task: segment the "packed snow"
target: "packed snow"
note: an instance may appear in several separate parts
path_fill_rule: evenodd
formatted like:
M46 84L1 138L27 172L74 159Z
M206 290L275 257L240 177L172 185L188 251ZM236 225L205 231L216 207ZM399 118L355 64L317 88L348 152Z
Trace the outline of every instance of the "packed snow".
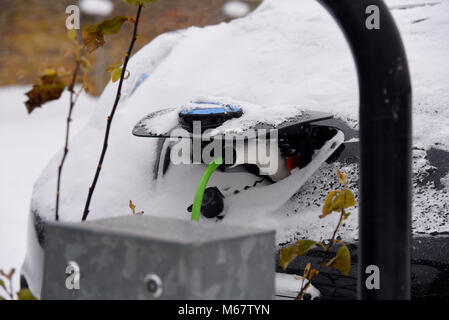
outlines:
M25 92L31 87L13 86L9 87L0 87L0 205L0 268L6 271L12 268L19 268L23 261L25 249L27 222L33 185L46 164L55 154L57 150L56 146L60 147L64 143L65 123L69 99L67 93L63 94L59 101L50 103L28 115L23 102L26 100ZM95 107L97 99L91 98L86 95L82 94L74 111L72 126L75 135L87 121ZM18 289L18 272L17 270L14 288Z
M262 123L274 127L288 119L297 117L304 113L305 109L295 105L276 105L276 113L270 112L273 106L259 105L245 101L238 101L229 97L198 96L193 101L172 109L157 115L143 121L142 125L145 126L146 130L153 134L165 136L178 124L178 115L181 110L185 110L190 111L194 108L199 108L197 101L213 103L218 103L227 104L240 107L243 111L243 115L241 117L228 120L209 134L212 136L230 133L241 132L253 128L258 123ZM210 104L199 105L204 108L211 108Z
M250 10L250 6L246 3L242 1L227 1L223 6L223 11L224 15L230 18L239 18L244 16L248 14Z
M109 0L81 0L79 4L82 11L87 14L101 16L106 16L110 15L113 12L114 8L114 3Z
M307 284L308 280L300 276L296 275L287 274L281 273L275 273L275 281L276 291L277 295L281 297L296 298L303 284ZM320 294L319 290L312 285L311 284L305 293L310 294L312 300L318 298Z
M199 165L171 167L164 181L153 181L152 166L156 157L156 140L135 137L130 134L135 124L149 113L166 108L177 108L199 96L228 97L266 107L261 116L269 118L278 116L278 106L292 106L296 108L330 112L356 129L358 114L358 89L355 68L349 49L342 34L329 14L316 1L278 0L265 0L258 8L246 17L217 25L201 28L194 27L161 35L135 54L129 64L130 78L125 81L121 100L112 128L108 152L92 203L89 219L131 214L128 204L130 199L148 215L170 216L188 220L189 216L185 209L192 203L195 188L205 167ZM448 177L442 179L443 188L438 189L431 183L423 187L416 184L431 168L424 152L432 147L449 151L449 58L449 1L439 1L432 5L424 5L418 0L391 0L392 11L402 35L407 52L413 84L413 133L415 178L413 224L415 232L449 232L448 213L449 194ZM28 211L28 180L22 184L17 177L34 178L44 162L54 150L47 141L44 148L38 143L41 132L29 135L30 126L25 119L44 117L49 107L36 111L31 117L15 118L1 106L1 148L8 151L2 159L2 190L1 217L10 217L11 210L17 213L17 218L7 218L8 225L1 224L0 265L18 265L18 257L23 255L24 247L10 241L15 231L22 239L25 234L23 222ZM278 229L277 242L283 243L302 237L314 239L328 238L336 223L336 215L319 220L320 209L327 191L336 183L335 172L337 167L349 173L350 187L356 189L358 177L356 165L324 164L296 194L279 208L266 209L277 196L273 187L273 194L253 203L251 210L231 210L220 223L245 224ZM86 126L73 137L63 176L60 218L66 221L80 221L89 185L93 177L102 144L106 119L114 100L118 83L110 83L106 88ZM46 166L35 185L31 208L45 219L53 219L57 165L61 155L61 150ZM208 184L231 184L243 188L250 179L248 175L240 174L221 175L216 173ZM342 239L349 241L357 239L357 208L342 228ZM54 125L57 133L48 134L53 125L42 126L45 138L52 137L55 146L62 146L63 120ZM3 92L17 109L22 108L21 103L13 88ZM65 106L64 99L54 104ZM17 138L10 132L16 132L21 125Z

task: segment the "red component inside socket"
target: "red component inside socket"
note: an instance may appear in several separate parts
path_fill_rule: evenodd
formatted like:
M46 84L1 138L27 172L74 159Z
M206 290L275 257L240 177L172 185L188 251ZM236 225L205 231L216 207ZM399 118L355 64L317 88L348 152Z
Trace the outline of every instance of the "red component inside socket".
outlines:
M287 166L290 172L295 168L300 166L301 161L300 160L300 155L298 154L299 155L292 156L287 159Z

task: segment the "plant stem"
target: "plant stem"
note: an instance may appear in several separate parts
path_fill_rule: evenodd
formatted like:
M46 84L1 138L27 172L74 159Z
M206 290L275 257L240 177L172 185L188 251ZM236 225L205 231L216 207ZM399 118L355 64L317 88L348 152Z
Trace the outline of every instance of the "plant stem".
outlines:
M335 229L334 230L332 237L328 245L324 251L324 254L317 271L316 276L320 272L323 265L325 265L326 259L329 251L335 242L335 238L337 234L338 230L341 225L343 218L345 214L345 210L343 208L342 211L340 215L339 221ZM297 300L302 300L305 293L312 281L315 276L314 276L307 280L308 281L306 285L302 287L296 299Z
M107 118L107 123L105 133L104 141L102 150L93 181L89 189L87 198L82 218L82 221L84 221L88 218L90 204L102 167L105 155L108 147L108 143L111 126L121 95L121 91L123 83L126 73L127 66L135 43L137 39L137 34L138 24L142 8L142 4L138 6L137 14L134 26L133 37L130 44L127 54L125 57L124 64L118 87L115 101L110 114Z
M12 278L13 277L9 278L10 292L11 301L12 300L14 300L14 296L13 283Z
M3 289L10 298L12 300L14 300L14 293L12 279L15 272L15 269L11 269L11 270L8 275L1 270L0 271L0 275L4 277L9 283L9 290L5 287L7 287L6 283L5 286L1 288L3 288Z
M71 118L74 106L76 102L76 99L74 99L74 88L79 70L80 66L80 61L78 58L76 61L75 67L70 85L69 84L68 90L70 93L70 101L68 114L67 119L66 129L65 142L63 154L60 164L58 168L57 185L56 195L55 214L55 220L58 221L59 219L59 205L60 193L61 175L62 171L69 149L68 150L69 144L70 124L72 120Z

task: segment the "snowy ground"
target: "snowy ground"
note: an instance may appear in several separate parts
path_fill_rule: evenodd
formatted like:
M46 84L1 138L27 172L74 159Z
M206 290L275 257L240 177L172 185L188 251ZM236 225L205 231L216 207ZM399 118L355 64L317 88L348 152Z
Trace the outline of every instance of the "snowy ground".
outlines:
M40 109L35 110L31 115L27 115L26 109L23 103L27 98L23 94L31 88L25 87L0 87L0 217L0 269L7 270L11 268L20 268L25 252L26 228L33 184L47 163L63 144L66 114L68 105L68 96L64 95L60 101L51 103ZM77 131L87 120L95 106L96 100L82 95L74 113L73 128ZM18 276L15 277L16 283L15 288L17 288Z
M91 219L108 216L129 214L128 202L131 198L139 210L145 210L146 214L170 215L174 213L187 220L184 199L193 199L193 192L175 184L162 186L156 191L151 178L151 163L154 159L153 142L129 135L133 125L147 114L158 109L178 106L199 95L229 96L236 99L267 105L297 105L320 111L331 111L338 117L356 126L358 109L356 76L352 59L342 35L329 15L314 1L266 0L260 7L245 18L206 28L193 28L161 36L140 51L130 63L131 76L125 83L122 101L114 123L109 151L92 205ZM24 253L25 222L28 211L31 187L44 165L62 144L63 119L66 111L65 102L53 104L27 118L22 102L23 88L7 88L0 91L0 116L1 184L0 267L19 266ZM449 1L442 0L430 5L418 0L391 0L392 11L403 37L408 56L414 91L414 138L415 174L423 176L430 168L424 152L432 147L449 151L449 58ZM112 104L116 83L107 87L88 125L73 140L73 158L68 158L64 178L71 183L63 184L61 216L64 220L79 220L90 180L97 161L98 148L101 143L106 115ZM316 201L313 185L328 186L333 167L326 166L302 191L302 196L283 207L281 212L252 219L249 211L237 217L231 215L224 220L235 223L245 220L282 228L277 241L289 240L299 230L308 230L312 239L336 223L330 219L323 226L318 219L319 204L306 211L296 209L309 207L308 201ZM415 197L414 225L416 231L437 232L449 231L447 216L443 203L449 202L446 183L440 191L435 190L433 185L419 189ZM48 220L53 216L54 196L57 156L47 165L36 186L33 207ZM78 127L86 120L94 101L83 100L75 116ZM202 168L179 173L172 181L196 181ZM348 221L345 236L354 239L357 235L357 222L355 213ZM11 135L19 129L21 134ZM138 81L143 84L136 89Z

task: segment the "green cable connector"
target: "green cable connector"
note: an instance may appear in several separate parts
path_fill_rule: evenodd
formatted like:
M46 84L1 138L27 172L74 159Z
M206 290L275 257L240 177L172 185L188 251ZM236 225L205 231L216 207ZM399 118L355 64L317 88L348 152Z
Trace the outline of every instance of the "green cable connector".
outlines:
M199 182L194 198L192 213L191 220L194 221L199 221L200 217L200 213L204 192L208 182L210 178L213 173L219 166L223 164L223 159L224 158L220 157L213 160L208 166L202 176Z

